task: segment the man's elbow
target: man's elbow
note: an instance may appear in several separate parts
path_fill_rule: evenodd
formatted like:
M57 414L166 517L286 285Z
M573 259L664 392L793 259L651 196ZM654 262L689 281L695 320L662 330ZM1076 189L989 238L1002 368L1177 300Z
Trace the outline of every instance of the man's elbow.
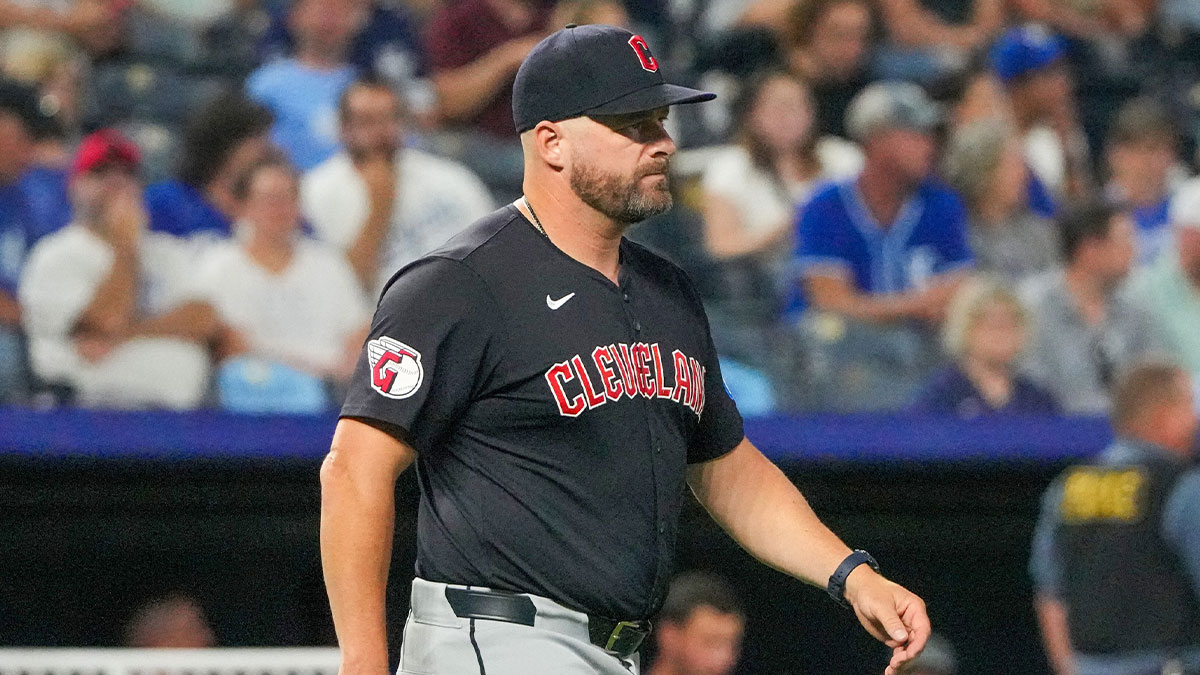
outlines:
M347 482L350 474L345 454L338 451L336 441L323 460L319 472L321 490L323 499L327 498Z

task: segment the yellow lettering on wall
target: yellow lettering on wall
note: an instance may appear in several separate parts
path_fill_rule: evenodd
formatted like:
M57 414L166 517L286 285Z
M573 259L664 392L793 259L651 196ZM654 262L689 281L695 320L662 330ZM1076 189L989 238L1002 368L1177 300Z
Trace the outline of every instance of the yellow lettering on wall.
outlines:
M1144 473L1138 468L1111 470L1092 467L1075 469L1065 479L1060 511L1063 522L1070 524L1079 524L1097 521L1109 521L1132 523L1141 519L1141 492L1146 480Z

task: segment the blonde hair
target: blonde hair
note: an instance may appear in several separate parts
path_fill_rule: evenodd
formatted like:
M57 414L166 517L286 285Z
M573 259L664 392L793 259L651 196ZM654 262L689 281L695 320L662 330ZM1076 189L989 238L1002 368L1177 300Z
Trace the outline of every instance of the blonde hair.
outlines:
M997 279L987 276L979 276L968 279L954 296L949 306L947 316L942 329L942 340L944 348L951 357L957 360L965 354L968 336L974 325L987 310L998 304L1006 305L1014 311L1022 328L1027 328L1029 320L1027 311L1020 299L1005 285Z
M946 181L962 194L970 210L976 210L991 186L997 170L1008 148L1017 138L1014 128L1000 117L973 122L957 130L951 138L943 163L943 171Z

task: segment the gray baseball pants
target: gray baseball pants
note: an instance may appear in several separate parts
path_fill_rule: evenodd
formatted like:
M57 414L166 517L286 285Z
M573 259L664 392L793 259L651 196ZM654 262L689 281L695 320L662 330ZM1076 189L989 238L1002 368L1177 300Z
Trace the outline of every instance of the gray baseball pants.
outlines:
M638 654L623 661L615 654L592 644L589 639L587 615L564 607L546 598L530 595L536 609L536 617L532 626L493 620L458 618L446 598L447 584L432 582L418 578L413 580L410 611L404 628L399 675L639 675Z

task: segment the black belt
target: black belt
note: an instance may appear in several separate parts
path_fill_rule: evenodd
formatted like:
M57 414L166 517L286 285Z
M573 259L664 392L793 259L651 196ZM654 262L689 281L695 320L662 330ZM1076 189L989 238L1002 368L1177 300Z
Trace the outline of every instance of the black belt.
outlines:
M500 621L529 626L535 625L536 610L532 599L525 595L496 591L447 587L445 593L448 602L457 617L462 618ZM617 621L588 614L588 629L591 643L604 649L615 653L622 658L627 658L637 651L652 629L649 621Z

